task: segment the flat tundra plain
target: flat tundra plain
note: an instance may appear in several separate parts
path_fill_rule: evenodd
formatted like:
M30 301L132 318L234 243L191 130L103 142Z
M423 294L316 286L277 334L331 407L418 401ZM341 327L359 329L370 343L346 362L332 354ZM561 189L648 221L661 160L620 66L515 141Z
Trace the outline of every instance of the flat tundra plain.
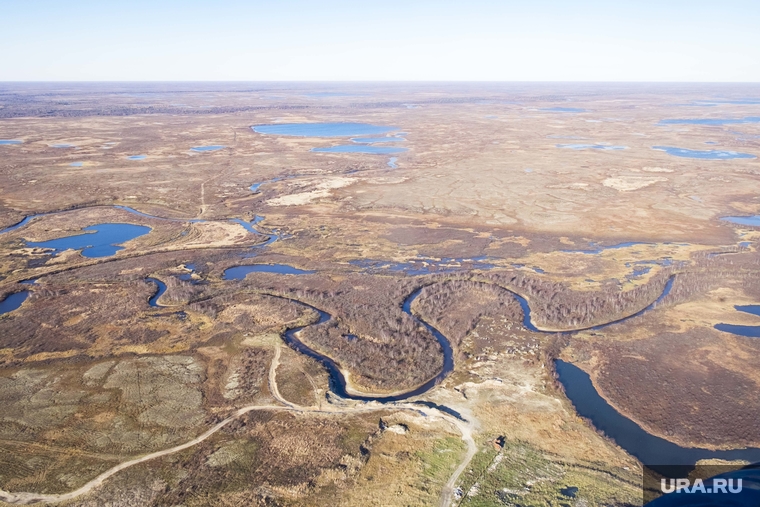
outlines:
M754 366L760 345L752 336L759 317L734 307L760 304L759 221L726 219L760 214L760 88L747 85L423 84L116 83L112 84L0 84L0 302L0 498L9 504L110 505L342 505L641 505L641 462L578 415L555 375L555 359L567 360L587 372L604 401L648 432L681 446L720 450L760 446L760 375ZM113 223L148 226L150 232L118 244L114 255L88 256L86 251L29 245L79 234L87 227ZM325 137L257 133L253 126L285 123L353 123L388 127L381 134ZM334 377L316 357L330 358L351 397L336 396ZM400 399L445 370L439 383L414 397ZM241 277L228 276L229 267L268 265ZM335 146L400 148L393 150L317 151ZM24 302L11 310L9 296L24 292ZM745 327L740 333L721 330L726 323ZM297 350L293 336L314 354Z

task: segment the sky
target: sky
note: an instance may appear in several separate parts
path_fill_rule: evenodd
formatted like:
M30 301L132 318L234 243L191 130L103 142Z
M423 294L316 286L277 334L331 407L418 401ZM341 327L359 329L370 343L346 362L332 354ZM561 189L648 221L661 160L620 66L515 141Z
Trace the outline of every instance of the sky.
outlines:
M0 81L633 81L760 82L760 0L490 0L451 1L447 0L321 0L223 0L209 1L187 0L0 0Z

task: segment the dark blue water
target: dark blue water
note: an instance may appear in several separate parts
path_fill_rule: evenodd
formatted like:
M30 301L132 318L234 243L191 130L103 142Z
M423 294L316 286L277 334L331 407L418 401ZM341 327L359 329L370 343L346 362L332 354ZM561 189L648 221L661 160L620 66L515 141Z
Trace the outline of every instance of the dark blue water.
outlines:
M752 216L734 216L722 217L721 220L727 221L735 224L749 226L755 226L760 227L760 215L756 215Z
M751 325L736 325L723 323L719 323L713 327L717 330L745 337L756 338L760 338L760 325L753 326ZM760 317L760 305L735 305L734 308L738 311L751 314Z
M244 227L248 231L254 234L261 234L254 226L264 218L262 217L256 217L253 221L247 222L241 219L236 218L234 219L230 219L230 221L238 224Z
M760 123L760 117L744 117L746 118L725 119L727 118L719 119L710 118L690 119L664 119L659 122L660 125L708 125L717 126L739 124Z
M382 126L363 123L286 123L278 124L258 125L251 127L255 132L265 134L310 137L346 137L368 135L377 135L399 130L398 127L390 126Z
M637 424L621 414L598 394L588 374L574 365L558 359L555 363L559 381L563 386L567 396L571 400L579 415L589 419L595 427L603 432L620 446L650 468L666 475L669 471L656 465L694 465L699 459L714 458L729 460L747 460L751 462L760 461L760 449L755 448L723 451L714 451L698 448L685 448L659 437L649 434Z
M755 155L733 151L715 150L708 150L704 151L662 146L653 146L652 148L656 150L663 151L671 155L684 158L690 158L710 160L748 159L753 159L757 158Z
M216 151L225 148L225 146L221 145L210 145L208 146L201 146L193 147L192 146L191 151L199 152Z
M720 331L729 333L745 337L756 338L760 338L760 326L735 325L733 324L719 323L714 326L715 329Z
M127 159L132 160L142 160L146 158L146 155L134 155L132 156L128 156Z
M314 148L310 151L315 152L338 153L359 153L382 154L394 154L408 151L408 148L381 146L359 145L338 145L336 146L321 148Z
M542 108L538 110L543 111L550 112L571 113L579 113L586 112L586 109L579 108L565 107L551 107L549 108Z
M155 278L150 277L145 279L147 281L153 283L157 285L157 290L155 294L149 299L149 305L152 307L164 307L158 304L158 299L164 294L167 289L166 285L161 281Z
M351 141L357 143L366 143L370 144L375 143L398 142L404 142L407 140L402 137L391 136L389 137L381 137L359 138L351 138Z
M678 491L665 494L646 504L646 507L755 507L760 506L760 466L756 464L746 466L738 470L719 474L709 478L704 479L703 484L706 489L705 493L697 492L688 493L684 491ZM741 491L735 493L720 491L712 491L713 480L719 478L724 479L724 483L732 484ZM648 484L657 492L660 484L655 480L649 479ZM680 475L685 476L688 472L684 470ZM741 488L737 487L741 483ZM693 482L690 487L694 486Z
M22 144L23 142L24 141L16 140L10 140L0 139L0 145L13 145Z
M399 167L398 166L396 163L397 161L397 157L390 157L388 163L387 162L388 167L395 169Z
M32 220L41 215L31 215L24 218L24 219L17 223L2 230L0 230L0 234L6 233L22 227L28 223Z
M555 147L577 150L595 149L598 150L623 150L628 148L625 146L619 146L596 144L559 144Z
M241 280L245 279L246 275L250 273L257 272L272 273L290 275L294 275L313 274L315 271L302 270L289 265L279 264L257 264L255 265L248 265L231 267L225 270L222 277L225 280Z
M23 291L15 293L9 295L4 299L0 303L0 315L8 313L19 308L29 295L30 291Z
M736 305L734 308L739 311L751 314L760 317L760 305Z
M53 249L55 254L67 249L82 250L81 254L85 257L92 258L111 256L124 247L118 245L148 233L151 229L147 226L119 223L103 223L82 229L86 234L75 235L42 242L26 242L27 246Z

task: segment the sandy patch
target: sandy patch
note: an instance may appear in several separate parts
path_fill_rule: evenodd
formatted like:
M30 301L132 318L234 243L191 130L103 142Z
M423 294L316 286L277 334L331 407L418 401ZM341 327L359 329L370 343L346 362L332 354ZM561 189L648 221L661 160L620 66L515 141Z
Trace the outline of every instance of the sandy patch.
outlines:
M607 178L602 183L604 186L616 189L616 190L624 192L636 190L646 187L658 182L664 181L668 181L667 178L659 177L650 178L634 176L620 176L622 177Z
M329 178L317 185L313 190L275 198L267 201L267 204L273 206L280 206L303 205L308 204L317 199L329 196L331 190L344 187L354 183L357 179L344 177L337 177L333 178Z

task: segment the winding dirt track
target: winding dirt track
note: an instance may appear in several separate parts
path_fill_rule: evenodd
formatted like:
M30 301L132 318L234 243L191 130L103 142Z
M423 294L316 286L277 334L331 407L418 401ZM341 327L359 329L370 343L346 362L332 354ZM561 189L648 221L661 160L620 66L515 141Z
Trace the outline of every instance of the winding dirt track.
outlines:
M39 503L51 504L73 499L89 492L117 473L132 466L182 451L203 442L231 422L249 412L257 410L286 411L305 413L338 414L350 414L365 413L383 410L408 410L424 414L428 417L443 419L458 429L468 447L467 458L454 473L444 489L441 499L441 506L448 506L452 498L454 484L477 450L472 434L471 423L466 423L436 409L424 406L407 403L389 403L383 404L371 402L359 407L334 407L322 408L301 406L288 401L280 395L276 382L276 370L279 364L281 348L277 344L269 372L269 381L272 394L282 405L254 405L243 407L199 436L181 445L135 458L115 466L73 491L61 494L44 494L25 492L12 493L0 489L0 500L11 504L24 505Z

